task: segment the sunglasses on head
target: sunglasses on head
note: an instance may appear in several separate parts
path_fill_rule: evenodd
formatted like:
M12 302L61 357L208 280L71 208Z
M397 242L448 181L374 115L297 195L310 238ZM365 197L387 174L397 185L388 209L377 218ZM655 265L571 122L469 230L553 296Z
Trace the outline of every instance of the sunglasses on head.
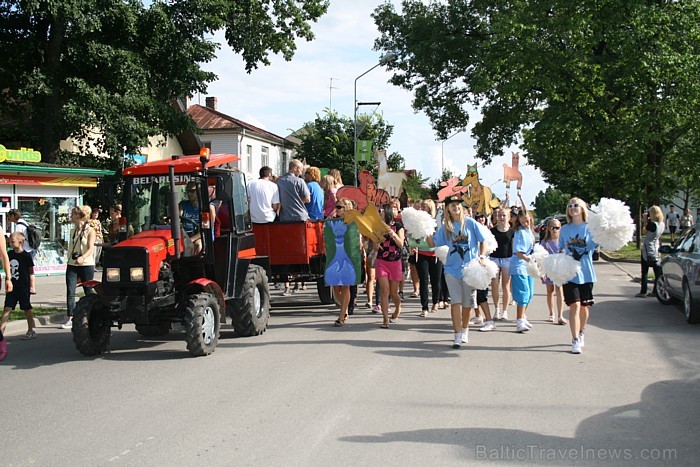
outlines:
M343 209L346 207L342 205L336 205L335 208L338 209Z
M576 208L580 207L580 204L576 203L572 203L574 204L569 204L568 207L570 209Z
M552 226L551 225L550 230L560 230L561 227L559 226Z

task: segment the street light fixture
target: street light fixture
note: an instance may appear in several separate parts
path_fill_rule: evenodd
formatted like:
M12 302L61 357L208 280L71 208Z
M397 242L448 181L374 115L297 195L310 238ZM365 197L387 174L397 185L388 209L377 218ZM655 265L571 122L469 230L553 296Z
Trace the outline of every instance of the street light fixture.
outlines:
M459 134L464 132L466 130L460 130L443 140L442 139L441 146L441 173L440 178L444 172L444 143L448 140Z
M354 185L358 187L358 171L357 148L357 140L358 136L357 127L357 110L360 105L371 105L375 104L378 105L381 103L359 103L357 100L357 81L362 77L380 65L385 65L397 58L397 54L391 51L389 51L380 58L379 62L355 78L354 83L354 121L353 119L354 127L353 149L354 167Z

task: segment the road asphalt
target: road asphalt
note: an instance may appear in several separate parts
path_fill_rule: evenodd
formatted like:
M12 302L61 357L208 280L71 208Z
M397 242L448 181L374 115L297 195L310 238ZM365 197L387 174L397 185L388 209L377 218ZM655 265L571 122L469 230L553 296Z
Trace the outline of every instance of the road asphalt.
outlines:
M496 332L482 333L472 329L469 343L453 351L449 316L446 309L421 319L417 299L407 299L400 320L388 330L379 329L380 318L361 306L342 329L331 326L338 313L333 307L319 305L314 289L287 298L274 290L270 328L262 336L238 339L224 326L217 350L209 357L190 358L180 332L156 339L142 338L129 326L113 333L110 353L94 358L81 357L73 346L70 334L54 325L40 327L36 341L20 341L21 329L8 337L9 356L0 366L5 397L0 400L3 431L0 465L285 465L298 466L534 464L563 465L700 465L699 423L700 411L700 327L687 325L678 307L664 307L654 299L632 298L640 286L631 280L639 266L597 262L596 302L586 334L586 345L581 355L571 355L568 327L547 323L543 287L538 286L527 316L535 327L526 334L515 333L514 321L499 323Z

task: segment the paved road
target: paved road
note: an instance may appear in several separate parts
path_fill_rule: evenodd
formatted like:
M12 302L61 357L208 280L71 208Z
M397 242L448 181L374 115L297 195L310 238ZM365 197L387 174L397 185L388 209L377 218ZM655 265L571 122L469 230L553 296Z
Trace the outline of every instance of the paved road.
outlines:
M454 352L446 310L422 320L415 298L408 301L403 318L389 330L379 329L378 315L357 314L345 328L333 328L335 310L315 304L315 290L293 297L293 303L274 308L269 332L257 338L235 339L225 330L216 353L206 358L190 358L178 333L163 339L143 339L130 330L114 332L112 352L99 358L79 357L66 330L42 328L38 340L24 343L18 336L9 337L10 355L0 366L2 430L1 465L433 465L460 465L484 462L565 465L576 463L600 464L698 465L700 461L699 425L700 409L700 327L686 325L678 309L660 306L655 300L630 298L639 288L614 264L599 263L595 305L583 355L570 355L568 328L545 323L544 299L540 288L528 315L535 329L524 335L514 333L514 322L502 324L495 333L471 333L469 345ZM284 299L275 291L276 304Z

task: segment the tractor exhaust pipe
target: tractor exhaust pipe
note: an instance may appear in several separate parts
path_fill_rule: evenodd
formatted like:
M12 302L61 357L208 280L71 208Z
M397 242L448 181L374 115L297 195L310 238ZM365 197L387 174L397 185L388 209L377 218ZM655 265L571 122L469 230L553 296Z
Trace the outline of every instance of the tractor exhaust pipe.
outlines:
M171 223L171 229L175 250L175 258L179 260L181 256L180 241L182 237L179 210L177 194L175 190L175 172L174 167L172 164L169 168L169 182L170 186L169 197L169 203Z

